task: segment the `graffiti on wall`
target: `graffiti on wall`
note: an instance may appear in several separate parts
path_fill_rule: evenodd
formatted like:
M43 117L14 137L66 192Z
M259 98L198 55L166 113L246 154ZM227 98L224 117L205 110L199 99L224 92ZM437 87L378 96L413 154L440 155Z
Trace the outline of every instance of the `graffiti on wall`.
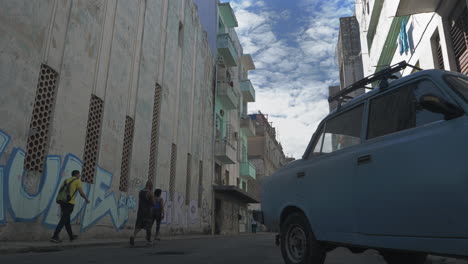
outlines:
M188 206L185 203L185 198L183 194L176 192L174 196L174 201L168 199L168 192L163 190L161 196L165 202L165 217L161 223L163 224L177 226L184 228L187 228L189 225L200 224L198 204L196 200L191 200Z
M1 199L0 206L0 224L5 224L7 210L14 222L32 222L43 216L42 224L49 228L55 228L59 220L60 213L59 206L55 201L58 189L69 176L73 170L82 170L82 161L72 154L67 154L64 159L56 155L47 155L45 165L45 169L39 179L40 183L36 193L27 192L28 187L25 183L24 163L25 151L19 148L14 148L7 160L6 164L0 167L0 195ZM117 200L115 193L111 191L112 177L111 173L102 168L98 167L96 171L95 184L83 183L83 190L93 203L88 204L78 195L76 199L75 209L72 215L73 222L81 215L81 230L84 231L92 226L105 216L109 215L116 230L120 230L125 224L128 219L129 209L134 209L136 204L134 197L122 193ZM9 135L0 130L0 157L2 157L10 139Z
M9 156L5 165L0 165L0 224L7 224L7 211L14 222L34 222L42 215L42 225L50 229L54 229L60 219L60 207L55 201L58 190L65 180L69 178L73 170L82 170L82 161L73 154L68 154L63 158L57 155L50 155L46 156L45 170L39 178L39 186L35 193L30 193L25 180L24 165L25 151L19 148L14 148ZM109 216L116 231L118 231L125 225L129 218L129 213L137 209L137 201L134 196L122 193L118 196L112 189L113 174L98 166L96 172L94 184L83 183L83 190L90 200L91 204L86 204L79 194L76 198L75 210L72 215L72 221L80 220L81 232L85 231L105 217ZM165 201L165 209L166 215L162 224L186 228L190 225L208 223L209 205L204 199L200 210L197 201L193 200L187 205L183 194L176 192L174 201L169 201L167 191L162 191L162 197ZM10 141L10 136L0 129L0 157L1 159ZM130 184L136 192L144 188L143 181L139 179L132 179ZM201 220L199 215L201 210Z
M211 214L211 210L208 203L206 199L203 199L202 203L201 212L201 219L203 222L204 223L208 223L210 222Z

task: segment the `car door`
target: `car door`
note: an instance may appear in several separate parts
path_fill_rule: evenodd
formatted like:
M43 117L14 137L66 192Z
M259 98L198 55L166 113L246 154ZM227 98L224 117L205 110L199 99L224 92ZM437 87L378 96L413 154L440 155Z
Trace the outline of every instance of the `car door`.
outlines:
M437 88L433 82L427 79L423 79L369 99L368 131L366 138L358 152L357 162L358 166L355 182L356 189L355 196L359 233L369 235L377 235L442 238L468 238L468 201L467 197L468 175L468 161L466 156L468 148L468 120L466 115L446 122L443 115L427 111L418 104L419 98L425 94L433 94L452 102L445 92Z
M315 144L304 165L304 173L298 181L304 203L307 204L308 213L314 231L326 236L318 238L336 241L343 241L345 234L351 235L355 230L356 225L353 207L353 181L356 171L356 165L353 161L357 158L355 151L361 141L362 122L364 105L361 104L334 116L326 120L318 133Z

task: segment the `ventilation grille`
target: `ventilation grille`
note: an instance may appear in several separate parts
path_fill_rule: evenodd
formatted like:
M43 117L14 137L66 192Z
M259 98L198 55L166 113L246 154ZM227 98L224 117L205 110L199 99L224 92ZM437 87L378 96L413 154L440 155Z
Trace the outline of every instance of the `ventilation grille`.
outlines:
M94 177L96 169L97 160L99 148L99 142L101 129L102 125L103 107L103 101L98 97L92 94L90 105L87 128L85 146L84 152L83 165L82 178L84 182L90 183L94 183Z
M185 198L186 205L189 205L190 201L191 181L191 155L189 152L187 155L187 163L186 180L186 200Z
M441 36L437 35L434 41L435 41L437 47L436 51L437 61L437 66L435 66L439 69L443 69L445 68L444 65L442 50L441 44L440 41L440 37Z
M199 170L198 187L198 207L201 208L202 206L202 202L203 184L203 161L200 161L199 164Z
M152 126L151 135L150 155L149 160L148 181L152 182L155 177L156 169L157 150L158 140L159 129L160 117L161 95L162 89L160 85L156 83L155 90L153 108Z
M169 190L170 200L174 201L175 187L176 168L177 152L177 148L175 144L172 144L171 151L171 156L170 171L170 175Z
M124 135L123 150L122 154L121 171L120 179L119 190L123 192L127 192L128 190L129 168L131 153L133 141L134 127L134 121L131 117L127 116L126 118Z
M44 168L45 158L47 151L50 123L55 104L56 92L58 73L48 66L46 65L41 65L36 92L36 94L27 142L26 152L26 156L24 164L24 168L28 171L36 171L42 173Z

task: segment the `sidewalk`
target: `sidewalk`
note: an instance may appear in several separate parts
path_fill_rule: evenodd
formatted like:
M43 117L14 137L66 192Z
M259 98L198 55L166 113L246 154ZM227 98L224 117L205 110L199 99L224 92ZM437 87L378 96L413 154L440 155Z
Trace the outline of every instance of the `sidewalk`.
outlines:
M87 247L108 246L115 246L120 245L125 246L129 246L129 238L117 238L113 239L84 239L82 240L78 239L72 242L65 240L61 243L53 243L49 241L0 241L0 255L33 252L50 252L61 251L67 249ZM223 238L235 236L242 236L257 235L252 233L239 233L241 234L229 235L208 235L204 234L192 235L183 235L163 236L160 238L164 241L210 238ZM144 239L143 236L136 239L137 243L143 243ZM256 233L259 234L273 234L271 233Z

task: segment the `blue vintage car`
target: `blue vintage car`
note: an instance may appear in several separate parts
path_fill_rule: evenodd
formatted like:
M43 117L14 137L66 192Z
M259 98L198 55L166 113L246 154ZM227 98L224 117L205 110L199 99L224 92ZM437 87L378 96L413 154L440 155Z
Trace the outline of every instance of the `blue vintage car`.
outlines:
M265 180L262 187L262 208L265 225L270 229L281 234L277 238L280 243L283 257L286 263L323 263L327 252L339 246L344 246L356 253L370 248L379 250L388 263L423 263L428 254L468 257L468 79L466 75L439 70L424 70L390 82L394 75L408 65L404 62L367 78L349 87L330 99L342 102L337 111L331 112L318 126L302 158L287 165ZM347 94L380 79L380 87L346 102Z

